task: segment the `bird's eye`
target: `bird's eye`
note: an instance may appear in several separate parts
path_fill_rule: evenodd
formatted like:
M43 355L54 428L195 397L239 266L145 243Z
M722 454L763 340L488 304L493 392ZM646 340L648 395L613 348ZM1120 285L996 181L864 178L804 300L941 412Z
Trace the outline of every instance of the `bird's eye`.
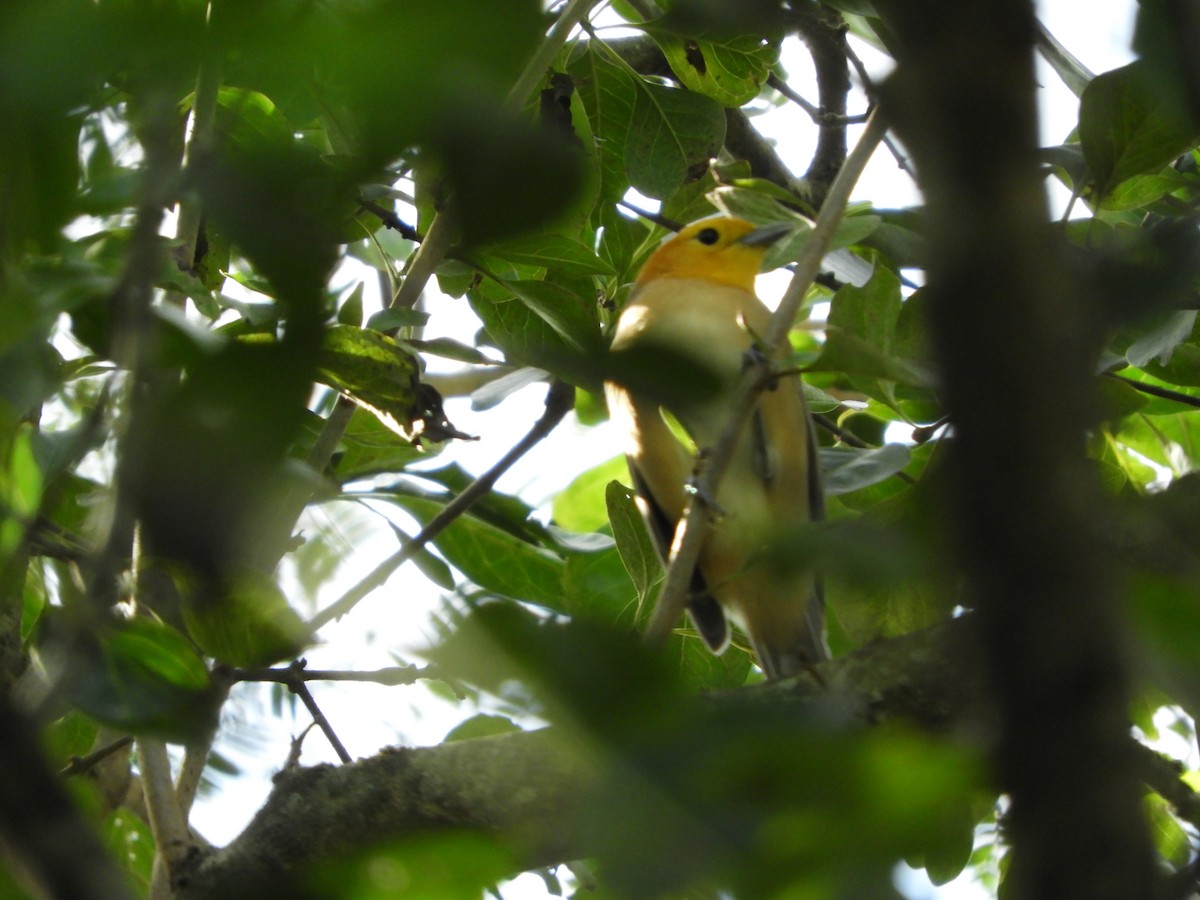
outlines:
M696 236L697 240L706 245L715 245L719 239L719 233L716 228L708 227L698 232Z

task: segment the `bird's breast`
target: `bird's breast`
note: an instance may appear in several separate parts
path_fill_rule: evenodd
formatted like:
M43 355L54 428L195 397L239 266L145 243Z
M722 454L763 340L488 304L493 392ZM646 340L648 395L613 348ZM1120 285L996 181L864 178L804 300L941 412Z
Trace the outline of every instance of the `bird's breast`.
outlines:
M754 339L751 332L762 334L769 320L769 312L754 295L744 290L693 278L670 278L651 281L640 286L619 319L612 349L620 349L643 341L672 349L696 358L727 383L733 383L743 364L743 355Z

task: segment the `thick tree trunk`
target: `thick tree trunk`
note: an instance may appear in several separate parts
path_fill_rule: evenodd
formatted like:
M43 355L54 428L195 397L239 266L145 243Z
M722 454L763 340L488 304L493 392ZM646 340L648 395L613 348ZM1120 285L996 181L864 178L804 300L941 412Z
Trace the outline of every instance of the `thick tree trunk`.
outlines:
M926 296L953 429L953 525L977 603L987 673L999 714L998 775L1013 801L1005 833L1014 850L1006 884L1011 898L1114 900L1151 896L1152 855L1128 733L1128 693L1114 557L1100 532L1104 518L1097 476L1085 454L1085 434L1094 411L1094 321L1090 321L1064 263L1063 242L1049 222L1036 152L1033 8L1027 0L894 2L879 4L900 41L897 71L886 87L884 105L914 157L927 201L927 223L931 249Z

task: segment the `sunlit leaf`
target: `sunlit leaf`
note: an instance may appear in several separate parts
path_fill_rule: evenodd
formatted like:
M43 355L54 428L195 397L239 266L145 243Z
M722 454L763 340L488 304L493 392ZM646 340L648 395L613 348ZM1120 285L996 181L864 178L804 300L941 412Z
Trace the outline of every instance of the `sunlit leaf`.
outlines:
M563 604L562 585L564 562L547 551L517 538L502 530L468 515L459 517L435 538L433 543L449 562L473 582L500 595L536 603L552 609L561 609ZM410 496L396 495L394 502L409 511L422 523L427 523L443 506L435 501Z
M311 637L306 626L272 578L258 573L249 572L229 576L220 584L194 585L192 591L184 590L183 615L190 635L204 652L222 662L241 667L257 667L296 657Z
M648 29L682 84L690 90L707 96L726 107L739 107L754 99L765 82L778 53L777 48L753 35L708 38L683 36L658 29Z

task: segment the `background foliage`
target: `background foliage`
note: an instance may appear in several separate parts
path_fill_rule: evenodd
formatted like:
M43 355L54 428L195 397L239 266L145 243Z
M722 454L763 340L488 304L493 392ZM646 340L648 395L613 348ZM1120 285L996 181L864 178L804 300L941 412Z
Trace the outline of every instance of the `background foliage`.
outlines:
M500 0L378 2L40 0L5 4L0 14L0 662L8 772L29 775L0 792L3 892L18 896L32 883L99 896L188 889L177 877L197 860L180 831L204 766L228 768L221 741L251 709L227 698L240 681L285 683L307 703L306 678L355 678L403 686L424 679L477 714L446 737L447 746L550 724L588 759L576 810L558 809L569 855L530 851L523 831L470 813L491 801L464 793L456 829L388 826L315 869L283 848L296 896L471 896L535 867L552 894L586 889L598 896L897 897L891 872L902 859L942 884L962 874L1000 893L1025 831L999 837L1009 807L1037 809L1012 772L1013 697L1047 684L1006 685L998 670L1036 672L1037 652L1006 639L966 534L982 534L996 572L1015 565L1006 530L1040 528L1039 500L1079 487L1083 561L1114 595L1045 608L1065 667L1103 647L1107 732L1153 742L1168 725L1193 749L1200 609L1195 509L1200 359L1196 296L1200 81L1184 48L1198 35L1187 4L1143 2L1132 64L1093 76L1044 31L1037 46L1080 100L1078 125L1066 142L1020 159L1026 177L1060 180L1075 197L1068 218L1046 223L1043 202L978 166L1040 229L1027 263L1032 310L1014 333L948 326L983 295L947 296L949 230L984 234L1009 247L1008 201L944 200L956 168L994 152L986 93L954 144L912 109L912 53L929 39L944 81L956 61L936 58L938 29L972 48L965 12L934 2L921 14L889 2L612 3L633 30L594 31L595 4ZM616 460L579 473L546 513L437 458L447 443L468 438L445 419L435 385L496 405L533 381L551 385L531 445L566 416L592 428L605 419L599 382L610 376L700 390L704 359L613 361L605 337L640 265L674 224L721 210L796 226L772 263L796 260L846 153L849 75L864 44L899 60L896 79L862 86L912 149L930 210L851 206L806 305L818 327L797 323L786 367L802 367L819 429L830 522L780 539L770 564L821 564L828 586L830 642L837 657L981 609L987 683L971 710L934 729L826 696L801 708L699 700L759 680L743 645L716 659L682 626L663 655L648 657L636 639L662 578ZM445 595L427 665L356 673L304 673L295 661L371 591L407 592L424 578ZM1101 760L1126 784L1151 783L1125 824L1132 869L1189 897L1197 805L1183 773L1146 754ZM954 505L979 465L961 397L974 414L1000 422L992 447L1017 446L1042 462L1019 488L1033 494L1025 522L989 524L987 507ZM755 114L789 101L811 106L816 151L808 173L791 173L755 130ZM305 508L323 508L355 542L393 540L396 555L347 589L336 531L296 527ZM793 94L777 56L784 40L809 46L821 91L816 106ZM428 314L464 296L482 325L471 343L426 335ZM179 796L157 776L163 740L187 748ZM1094 753L1089 733L1066 725L1063 768ZM1044 422L1063 423L1079 467L1061 469ZM481 772L496 791L517 793L530 765ZM1023 3L994 1L980 14L1033 23ZM1068 896L1027 877L1008 884L1009 896ZM972 635L952 631L946 657L975 655ZM1055 858L1067 881L1095 858ZM960 375L954 353L980 361L980 376ZM635 216L630 188L661 213ZM1070 380L1021 379L1062 365ZM957 257L986 280L991 260ZM1120 641L1102 643L1110 614Z

